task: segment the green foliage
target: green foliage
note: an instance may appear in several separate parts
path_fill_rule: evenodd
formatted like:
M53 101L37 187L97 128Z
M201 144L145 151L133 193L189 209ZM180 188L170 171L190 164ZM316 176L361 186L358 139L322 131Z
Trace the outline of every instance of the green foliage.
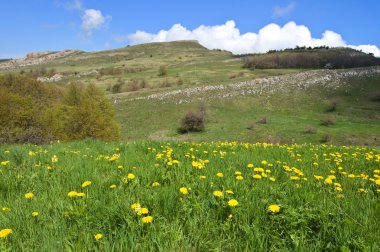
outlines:
M92 85L88 85L85 89L79 83L73 83L68 86L67 90L53 85L48 85L35 80L26 76L14 75L8 75L0 77L0 125L0 143L29 143L38 144L47 143L53 140L70 140L86 138L99 138L105 140L115 140L119 135L119 129L114 117L114 112L112 106L107 98Z
M325 68L329 69L334 68L348 68L369 66L380 65L380 59L377 58L370 54L366 54L349 48L339 48L331 49L322 47L314 48L302 48L300 47L292 50L290 49L282 51L271 51L265 54L258 54L245 58L243 68L258 69L287 68Z
M0 145L0 165L2 172L0 178L0 229L11 228L13 233L0 239L1 251L89 251L379 251L380 230L378 226L380 185L378 159L380 152L378 148L348 146L340 147L329 145L281 145L228 142L205 143L163 142L108 143L89 139L84 141L41 146L25 145ZM135 211L130 207L137 202L150 213L146 214ZM69 197L68 193L73 191L84 193L83 197ZM152 223L144 223L141 218L147 215L154 217ZM227 203L234 198L239 204L233 208ZM269 206L277 205L280 211L270 212ZM188 195L180 192L181 187L187 187ZM25 198L25 193L33 193L34 197L29 199ZM94 238L96 234L104 235L99 241ZM223 194L219 197L214 195L215 190ZM82 186L85 181L91 181L90 185ZM33 217L31 212L39 212L38 216ZM216 175L223 172L223 178Z
M181 123L179 128L178 131L179 133L196 132L200 132L205 130L205 114L201 111L193 112L195 111L191 111L187 113L186 113L184 117L181 119Z

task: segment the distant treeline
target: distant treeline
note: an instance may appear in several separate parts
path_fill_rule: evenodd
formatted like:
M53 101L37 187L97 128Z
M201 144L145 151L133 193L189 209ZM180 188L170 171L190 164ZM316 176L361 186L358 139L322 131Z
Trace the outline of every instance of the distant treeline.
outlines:
M297 47L293 49L278 50L273 50L263 54L258 54L250 55L245 57L243 67L251 69L290 68L321 68L334 69L345 68L362 67L380 65L380 59L373 56L373 54L368 54L349 48L330 48L326 46L312 48L310 47Z
M6 62L11 60L13 59L0 59L0 63Z
M84 86L79 83L71 83L65 87L61 87L51 84L46 84L38 81L28 76L7 74L9 75L0 76L0 143L25 143L42 144L57 140L65 141L89 138L97 138L105 140L113 140L118 138L119 134L119 127L114 118L114 113L112 105L105 95L101 92L93 85Z

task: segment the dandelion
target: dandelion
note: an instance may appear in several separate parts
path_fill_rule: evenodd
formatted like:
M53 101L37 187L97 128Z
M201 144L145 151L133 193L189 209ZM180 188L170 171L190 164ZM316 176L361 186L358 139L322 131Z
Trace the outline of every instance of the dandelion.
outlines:
M270 181L275 182L276 180L274 177L270 177L269 179Z
M262 177L261 175L257 174L256 174L252 176L255 180L256 179L260 180Z
M79 194L75 191L70 191L67 195L71 198L75 197Z
M216 190L216 191L213 192L213 195L216 197L222 197L223 196L223 192L221 191Z
M153 187L157 187L161 185L160 184L159 182L153 182L152 185Z
M7 164L11 161L7 160L6 161L2 161L1 164L3 166L9 165Z
M225 192L228 194L233 194L235 193L231 190L226 190Z
M99 234L94 235L95 240L97 241L103 238L103 234L97 233Z
M266 165L267 163L267 161L266 160L262 160L261 163L261 164Z
M254 166L254 165L250 163L250 164L247 165L248 168L253 168Z
M185 187L181 187L179 190L181 193L185 195L189 193L188 189Z
M82 188L86 187L90 185L91 185L91 181L84 181L82 184Z
M200 179L206 179L206 176L202 175L201 174Z
M142 213L140 214L148 214L149 212L148 208L141 208L140 212Z
M34 194L30 192L28 193L27 193L23 196L27 199L30 199L34 197Z
M12 229L3 229L1 230L0 231L0 238L5 238L6 237L13 232Z
M258 172L263 173L264 171L264 169L260 167L257 167L253 169L254 172Z
M235 176L243 175L242 174L240 171L235 171L234 175L235 173Z
M58 159L56 155L53 155L52 159L51 157L51 162L54 163L58 162Z
M131 173L128 173L127 178L131 180L135 179L135 175Z
M131 206L132 210L135 210L142 207L141 206L139 203L133 203Z
M82 192L78 192L77 195L77 197L84 197L85 195L86 194Z
M151 216L147 216L142 218L143 223L151 223L153 221L153 217Z
M317 180L322 180L323 178L323 176L318 175L314 175L314 178Z
M269 205L267 211L268 209L268 212L272 213L276 213L280 212L281 207L280 206L276 204L271 204L273 205Z
M117 187L115 184L112 184L110 187L110 189L113 189Z
M2 210L4 212L9 212L10 210L10 208L6 207L2 207L1 211Z
M240 176L236 176L236 179L239 180L243 180L244 179L243 176L239 175Z
M31 216L32 214L32 217L37 217L39 214L39 212L32 212Z
M290 180L299 180L301 179L297 176L292 176L291 175Z
M236 199L232 199L228 201L228 205L232 207L234 207L238 205L239 204L237 200Z
M222 172L219 172L215 175L220 178L224 176Z

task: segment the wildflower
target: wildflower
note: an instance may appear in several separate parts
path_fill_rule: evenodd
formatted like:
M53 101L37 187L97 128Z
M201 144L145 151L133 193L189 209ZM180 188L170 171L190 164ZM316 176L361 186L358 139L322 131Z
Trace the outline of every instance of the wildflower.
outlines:
M233 194L235 193L231 190L226 190L225 192L228 194Z
M292 176L291 175L290 180L299 180L301 179L297 176Z
M160 184L159 182L153 182L152 185L153 187L157 187L161 185Z
M27 193L23 196L27 199L30 199L34 197L34 194L30 192L28 193Z
M9 150L5 150L4 153L5 154L9 154L11 152Z
M266 160L262 160L261 163L261 164L266 165L267 163L267 161Z
M3 207L0 209L4 212L9 212L10 210L11 209L7 207Z
M139 203L133 203L131 206L132 209L135 210L142 207L141 206Z
M216 190L216 191L213 192L213 195L216 197L222 197L223 196L223 192L221 191Z
M273 182L276 180L274 177L270 177L269 180Z
M95 240L97 241L103 238L103 234L97 233L99 234L94 235Z
M232 207L234 207L238 205L239 204L237 200L236 199L232 199L228 201L228 205Z
M39 214L39 212L32 212L32 214L30 214L34 217L37 217Z
M82 192L78 192L77 195L77 197L84 197L85 195L86 194Z
M84 181L82 184L82 188L86 187L90 185L91 185L91 181Z
M143 223L151 223L153 221L153 217L151 216L147 216L142 218Z
M323 176L315 175L314 174L314 178L317 180L322 180L323 178Z
M258 172L263 173L264 171L264 169L260 167L255 168L253 170L254 172Z
M131 180L135 179L135 175L131 173L128 173L127 178Z
M109 187L112 189L116 188L117 186L114 184L113 184Z
M257 174L253 175L254 180L255 179L259 179L258 180L262 178L262 176L258 174Z
M148 214L149 212L148 208L141 208L140 212L142 213L140 214Z
M51 157L51 162L54 163L58 162L58 159L56 155L53 155L52 159Z
M363 188L359 188L358 190L359 192L363 192L366 193L367 191L367 190Z
M206 176L202 175L201 174L200 179L206 179Z
M325 183L330 184L334 183L333 182L331 178L326 178L325 181Z
M240 176L236 176L236 179L239 180L243 180L244 179L243 176L239 175Z
M224 176L222 172L219 172L215 175L220 178Z
M250 164L247 165L248 168L253 168L254 166L254 165L250 163Z
M67 195L72 198L77 196L79 194L75 191L70 191Z
M272 213L276 213L280 212L281 207L279 205L273 204L271 205L269 205L268 208L268 212Z
M7 164L11 161L7 160L6 161L2 161L1 164L3 166L9 165Z
M188 189L185 187L181 187L179 190L181 193L185 195L189 193Z
M6 237L13 232L12 229L3 229L1 230L0 231L0 238L5 238Z

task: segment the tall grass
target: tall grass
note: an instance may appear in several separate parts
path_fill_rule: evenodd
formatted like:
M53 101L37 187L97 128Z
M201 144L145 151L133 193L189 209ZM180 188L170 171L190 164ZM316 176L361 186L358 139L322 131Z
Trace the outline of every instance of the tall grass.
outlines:
M271 251L286 250L309 251L343 251L380 250L378 229L380 180L380 152L377 148L341 147L322 145L290 145L248 144L232 142L204 143L176 143L142 142L126 144L88 141L42 146L25 145L19 146L0 146L0 230L12 229L12 233L0 239L1 251L207 251L212 250L235 251ZM152 223L147 219L143 217L153 216ZM278 212L268 210L273 209L280 207ZM130 207L138 202L140 207ZM38 212L38 216L32 216L32 212ZM238 205L234 205L232 199L236 200Z

